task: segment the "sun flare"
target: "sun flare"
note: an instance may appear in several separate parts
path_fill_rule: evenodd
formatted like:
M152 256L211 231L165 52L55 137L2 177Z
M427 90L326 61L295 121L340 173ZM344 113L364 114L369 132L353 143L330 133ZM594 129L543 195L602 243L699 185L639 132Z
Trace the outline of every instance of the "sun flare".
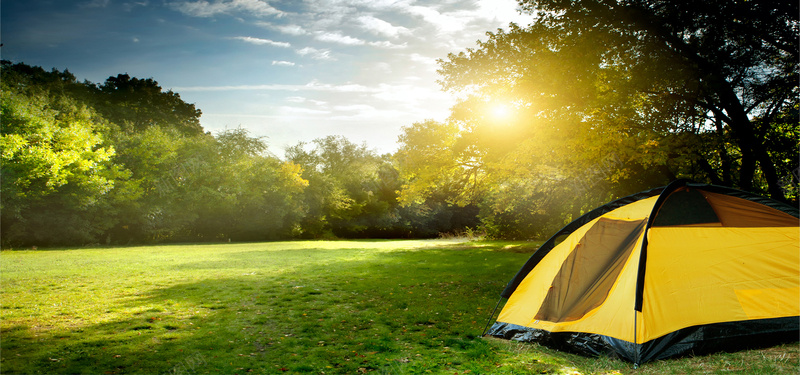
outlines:
M497 121L505 121L509 120L512 116L512 111L510 107L506 104L499 103L493 105L488 108L488 113L492 120Z

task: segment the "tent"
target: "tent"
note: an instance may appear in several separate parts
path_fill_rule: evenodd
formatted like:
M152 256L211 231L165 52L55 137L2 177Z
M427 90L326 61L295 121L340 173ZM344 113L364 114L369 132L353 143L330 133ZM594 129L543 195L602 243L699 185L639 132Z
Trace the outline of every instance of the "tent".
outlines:
M487 335L515 340L539 342L544 345L590 355L606 354L619 356L636 364L679 355L733 349L738 345L797 340L800 325L800 232L797 207L735 189L678 180L669 185L622 198L597 208L564 227L538 249L509 283L500 296L507 301Z

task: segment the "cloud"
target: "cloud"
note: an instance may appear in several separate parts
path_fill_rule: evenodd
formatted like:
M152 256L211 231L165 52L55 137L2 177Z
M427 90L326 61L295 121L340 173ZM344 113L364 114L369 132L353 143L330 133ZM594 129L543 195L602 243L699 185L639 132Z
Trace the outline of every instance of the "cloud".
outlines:
M295 103L312 103L316 105L321 106L327 104L327 102L318 100L310 99L300 96L291 96L284 99L288 102Z
M295 66L295 64L294 62L286 61L281 61L273 60L272 63L273 66Z
M408 35L411 33L409 29L401 26L395 26L388 22L370 15L366 15L358 17L358 20L361 24L362 28L373 33L393 38L397 38L401 35Z
M196 17L211 17L220 14L230 14L240 12L258 16L281 16L285 13L268 4L266 1L256 0L215 0L213 3L203 0L192 2L181 2L169 3L173 8L185 14Z
M138 43L140 42L139 38L135 37L133 37L132 40L133 43Z
M382 61L375 64L373 69L376 71L387 74L392 73L392 66L388 62Z
M139 1L127 2L122 4L123 8L126 12L130 12L131 11L138 6L146 7L149 5L149 1L145 0L146 1Z
M346 45L364 45L365 41L354 37L346 36L336 32L318 32L315 36L316 40Z
M369 42L368 45L375 47L387 49L404 49L408 47L408 43L399 44L395 44L391 42L387 41L378 41L374 42Z
M246 36L239 36L237 37L233 37L232 39L240 40L250 44L263 45L267 45L286 48L291 47L291 44L287 42L278 42L267 39L258 38Z
M298 107L282 106L278 108L281 112L291 114L311 114L326 115L332 113L327 110L323 110L308 108Z
M311 47L306 47L295 51L300 55L304 56L308 55L311 58L317 60L336 60L330 54L330 50L326 49L318 49Z
M458 17L448 14L444 14L432 7L418 6L410 6L405 9L409 14L420 17L428 23L433 25L438 29L444 32L452 32L462 30L464 30L468 20L462 17Z
M299 36L308 34L308 32L302 27L298 25L292 25L286 25L274 26L274 28L281 32L285 34Z
M191 92L214 91L252 91L256 90L273 91L310 91L333 92L364 93L376 93L382 90L379 88L371 88L363 85L350 83L337 85L321 83L317 80L313 80L304 85L277 84L255 85L215 86L198 86L176 87L172 89L177 92Z
M417 106L430 102L437 101L447 101L451 98L448 94L433 88L422 87L417 85L407 84L380 84L372 95L375 98L386 102L406 105Z
M412 53L408 56L411 61L428 65L437 65L436 59L431 57L420 55L422 54L416 53Z
M501 20L507 22L514 22L520 24L526 24L532 21L531 15L520 12L520 6L515 2L507 2L492 0L477 0L476 4L478 8L477 11L481 14L483 14L485 19L490 20Z
M351 105L342 105L334 106L333 109L337 111L357 112L374 111L377 109L372 106L364 104L353 104Z

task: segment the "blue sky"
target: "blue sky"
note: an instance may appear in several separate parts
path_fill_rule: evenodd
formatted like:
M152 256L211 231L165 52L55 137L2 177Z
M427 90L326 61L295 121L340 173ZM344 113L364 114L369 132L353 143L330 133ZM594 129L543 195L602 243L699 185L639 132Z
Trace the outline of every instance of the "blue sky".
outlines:
M245 127L255 136L264 136L272 152L282 157L285 147L331 135L342 135L357 143L363 142L379 152L394 152L401 127L426 119L445 120L454 99L438 87L435 60L471 47L489 31L507 27L510 21L527 25L530 18L517 12L516 0L432 1L398 0L309 0L287 1L248 0L3 0L1 4L2 59L46 68L68 69L80 79L100 83L110 76L126 73L138 78L153 78L165 89L171 89L203 111L201 122L205 129L214 132L227 128Z

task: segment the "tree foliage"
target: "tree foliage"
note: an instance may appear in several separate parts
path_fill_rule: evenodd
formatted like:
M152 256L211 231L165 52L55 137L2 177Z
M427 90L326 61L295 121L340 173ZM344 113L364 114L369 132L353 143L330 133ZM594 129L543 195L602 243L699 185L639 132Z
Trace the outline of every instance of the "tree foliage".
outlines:
M230 129L213 134L205 133L199 125L200 111L170 91L164 92L155 80L118 75L100 85L77 81L72 73L2 62L2 94L0 98L2 165L0 200L2 207L2 246L42 246L177 241L251 241L293 238L348 237L429 237L475 224L473 211L435 201L401 207L397 197L404 183L391 155L379 155L364 145L357 145L342 137L326 137L290 148L284 160L269 153L265 139L251 136L244 128Z
M698 3L645 0L522 0L520 9L532 17L528 26L513 25L490 33L478 46L440 60L441 86L461 97L446 123L423 122L404 129L398 154L399 168L408 182L401 194L402 202L418 202L436 193L446 193L454 203L479 202L486 231L496 237L532 237L545 235L594 206L614 198L664 184L678 177L741 188L781 199L797 200L797 150L800 133L797 120L798 100L798 3L783 1L713 1Z
M128 130L143 130L152 126L170 127L178 130L185 134L198 134L203 132L199 120L202 113L192 104L184 102L177 93L170 91L164 92L157 82L151 78L145 79L140 79L124 74L120 74L115 77L110 77L101 85L89 85L93 92L94 106L101 112L104 117Z
M781 117L794 113L798 96L796 55L798 24L797 2L776 1L712 1L700 3L642 0L597 0L575 1L547 0L521 2L522 9L532 16L532 23L526 27L511 25L508 31L498 30L477 47L441 60L442 87L454 91L470 90L474 96L485 98L506 98L530 119L527 123L543 141L541 147L557 148L562 165L585 164L611 152L627 163L633 161L648 169L662 170L665 177L683 176L768 193L778 199L785 199L779 178L789 174L788 164L773 157L797 148L797 130L775 126ZM616 171L612 176L623 177L626 171Z
M3 120L3 131L0 137L2 181L2 229L4 242L30 238L42 243L84 241L106 231L111 224L96 215L119 197L112 193L117 179L126 177L126 173L112 163L115 147L103 144L103 139L97 130L104 127L103 120L92 111L67 98L61 97L53 98L31 86L7 87L4 79L0 102L0 115Z
M3 62L0 109L3 121L0 142L2 149L2 246L45 245L191 240L260 240L290 237L302 215L299 199L308 182L300 177L300 166L268 154L263 139L252 137L243 129L228 130L213 136L202 131L198 120L200 112L171 92L162 92L155 81L120 76L110 78L104 86L77 82L69 72L47 71L37 67Z

